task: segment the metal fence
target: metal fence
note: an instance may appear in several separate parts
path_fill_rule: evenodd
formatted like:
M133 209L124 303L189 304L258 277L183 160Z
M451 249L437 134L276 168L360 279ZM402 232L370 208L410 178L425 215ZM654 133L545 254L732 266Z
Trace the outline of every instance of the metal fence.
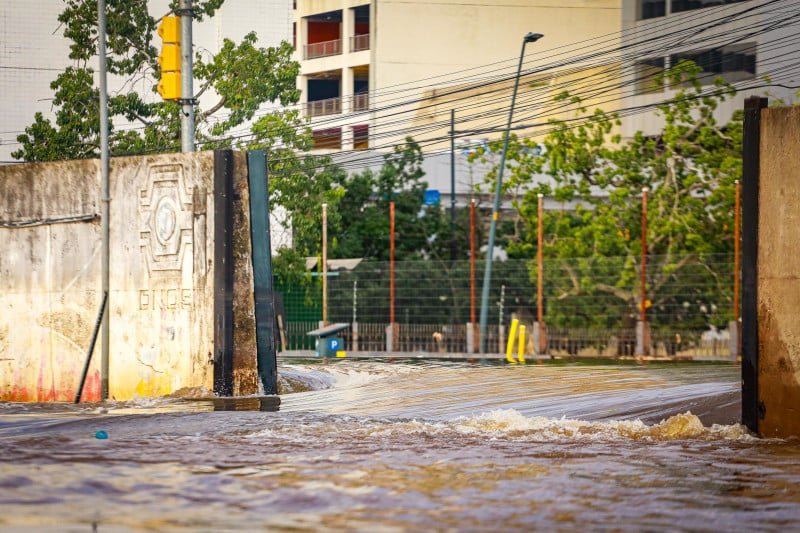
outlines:
M370 49L370 34L361 34L350 37L350 52L356 52Z
M304 58L305 60L341 54L342 52L341 39L337 39L304 45Z
M479 316L483 261L476 261L473 285L471 281L469 261L431 261L401 261L395 264L395 300L390 299L390 270L388 262L362 261L355 269L328 272L328 321L358 323L355 340L351 330L345 336L346 345L362 351L386 351L386 334L393 304L396 327L392 347L394 351L467 352L467 324ZM634 327L640 314L641 296L636 259L628 257L593 257L562 261L545 261L543 271L543 321L547 326L548 351L555 355L590 356L633 356L636 337ZM682 258L649 256L645 306L653 355L676 356L728 357L731 336L726 332L733 313L733 255ZM535 260L494 261L489 297L488 351L503 351L504 332L514 317L530 328L538 315ZM304 287L281 287L289 326L289 349L313 349L313 339L299 339L306 332L316 328L321 317L322 277L315 276Z
M306 113L309 118L341 113L342 110L340 97L336 97L308 102L306 105Z

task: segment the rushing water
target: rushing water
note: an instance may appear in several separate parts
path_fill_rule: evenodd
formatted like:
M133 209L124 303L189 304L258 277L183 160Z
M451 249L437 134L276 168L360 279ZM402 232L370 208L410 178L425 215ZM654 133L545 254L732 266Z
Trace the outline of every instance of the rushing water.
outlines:
M282 404L279 411L214 411L214 402L169 398L90 406L0 404L0 531L196 531L255 530L428 531L595 530L650 531L797 531L800 518L800 445L796 441L758 440L736 423L739 416L739 367L719 365L610 366L572 365L487 366L464 364L383 363L346 361L280 365ZM108 439L96 439L96 431L106 431ZM255 402L241 401L242 409Z

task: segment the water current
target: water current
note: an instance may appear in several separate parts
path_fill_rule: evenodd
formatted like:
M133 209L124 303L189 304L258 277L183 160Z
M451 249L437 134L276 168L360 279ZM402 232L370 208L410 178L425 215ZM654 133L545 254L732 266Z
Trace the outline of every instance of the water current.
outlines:
M457 363L397 363L339 360L279 365L282 404L278 411L246 410L260 405L256 398L227 403L197 400L203 391L187 391L174 397L99 404L0 404L0 531L503 531L797 531L800 527L800 446L799 442L753 438L739 423L739 367L721 364L639 365L535 364L516 366Z

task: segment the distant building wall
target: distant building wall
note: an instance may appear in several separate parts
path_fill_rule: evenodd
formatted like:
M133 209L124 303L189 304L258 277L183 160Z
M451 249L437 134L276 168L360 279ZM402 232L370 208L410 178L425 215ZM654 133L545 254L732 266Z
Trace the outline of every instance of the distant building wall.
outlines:
M757 287L758 309L758 393L763 418L759 421L758 432L768 437L800 436L800 280L800 262L797 257L800 240L800 161L797 156L800 151L800 107L765 108L761 113L761 121L758 240L758 280Z
M230 172L222 180L232 180L233 196L220 193L214 152L111 159L110 179L111 204L110 227L110 398L120 400L141 396L160 396L191 387L211 391L216 387L215 372L227 357L226 373L236 395L257 393L247 185L247 166L244 153L227 152ZM0 400L23 401L71 400L74 396L101 299L100 177L98 161L90 160L0 167ZM98 342L83 399L100 399L100 346ZM232 318L219 322L227 294L222 294L217 269L231 268ZM215 211L223 201L231 203L233 224L230 228L215 227ZM220 326L232 329L233 346L222 346ZM219 247L231 246L233 263L219 262Z

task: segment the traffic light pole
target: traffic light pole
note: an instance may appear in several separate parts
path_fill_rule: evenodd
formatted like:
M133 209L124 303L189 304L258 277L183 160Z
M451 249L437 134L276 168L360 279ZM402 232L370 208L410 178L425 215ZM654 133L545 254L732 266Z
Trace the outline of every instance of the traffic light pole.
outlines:
M110 207L109 174L109 142L106 43L106 17L105 0L97 0L98 16L98 48L99 70L99 104L101 168L101 238L102 242L101 281L103 295L110 300L109 288L110 254L110 227L109 223ZM104 304L108 304L103 310L101 328L102 335L101 346L101 400L107 400L109 396L109 347L110 341L109 312L105 311L111 303L104 299Z
M193 19L192 6L192 0L181 0L179 13L181 18L181 101L182 105L181 122L181 138L182 152L195 152L195 127L193 83L192 40L192 23Z

